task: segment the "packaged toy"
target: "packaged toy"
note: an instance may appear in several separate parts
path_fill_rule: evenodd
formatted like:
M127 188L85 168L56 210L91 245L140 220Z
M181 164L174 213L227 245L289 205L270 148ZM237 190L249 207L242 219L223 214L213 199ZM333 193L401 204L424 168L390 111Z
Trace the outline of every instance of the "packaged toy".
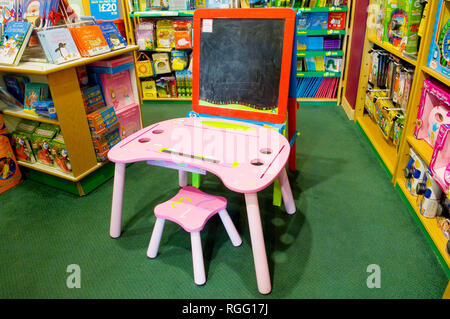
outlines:
M104 99L107 106L114 106L114 109L117 111L131 104L135 103L135 99L129 70L125 70L114 74L99 74Z
M417 185L423 181L425 177L427 169L426 163L421 159L419 155L410 147L410 158L405 169L404 168L405 185L409 191L412 195L417 196Z
M366 92L365 100L364 102L364 106L371 118L375 119L376 110L375 106L374 101L379 98L388 98L389 94L389 91L385 89L376 89L368 88Z
M108 151L116 144L121 141L119 130L119 124L117 121L115 124L109 127L103 131L99 134L95 132L91 132L92 136L92 139L97 158L97 160L102 162L106 160Z
M18 160L30 163L36 163L36 158L32 146L31 137L34 132L38 127L40 123L26 119L22 119L17 125L15 131L11 135L11 140L16 156L17 160Z
M177 97L188 97L192 96L192 72L187 70L183 70L185 71L179 71L175 72L176 78Z
M421 198L419 204L419 210L421 214L425 217L430 218L435 218L438 213L442 191L429 172L427 171L423 182L422 182L417 185L416 192Z
M345 29L345 22L346 12L329 12L328 17L328 29Z
M136 37L136 43L139 47L140 50L151 50L155 49L156 45L155 36L155 25L153 21L142 21L137 24L135 35Z
M101 89L99 85L93 85L91 86L82 88L81 91L82 91L83 101L85 107L86 113L90 113L100 108L105 106L105 103Z
M51 154L54 160L55 166L56 167L62 171L66 173L70 173L73 171L72 170L65 143L62 133L58 133L53 139L51 142Z
M150 99L157 98L157 95L156 84L154 80L146 80L141 82L142 88L142 93L144 98Z
M435 82L426 79L423 84L422 93L417 118L417 123L415 129L415 135L417 139L423 139L432 147L434 147L440 126L444 124L450 124L450 94L446 88Z
M397 105L406 113L407 106L411 89L412 81L414 70L410 69L411 68L402 67L400 70L399 78L398 83L398 90L394 91L395 92L397 96L396 97Z
M99 109L87 115L88 122L91 132L100 135L107 129L112 126L117 124L117 117L113 106L106 106Z
M189 59L185 50L172 50L171 53L171 69L174 71L180 71L186 69L188 66Z
M398 117L396 121L394 122L393 137L393 144L397 146L397 148L400 144L400 141L402 134L404 126L405 118L404 114L398 113Z
M370 0L370 3L368 7L368 15L367 24L368 36L376 39L381 43L384 31L385 9L385 0Z
M430 170L435 180L447 196L450 194L450 128L450 124L445 124L440 127L438 134L430 163Z
M177 20L173 22L174 33L175 45L175 49L188 49L192 48L192 38L191 34L192 28L192 21L188 20Z
M45 101L39 101L33 102L32 106L36 114L52 119L56 119L57 118L57 114L52 100L49 100Z
M155 53L151 55L154 63L155 71L156 74L163 74L170 73L171 71L168 53Z
M386 14L383 39L391 44L396 48L402 52L404 51L409 54L417 54L419 40L418 31L422 15L423 6L422 1L410 0L386 0Z
M141 78L144 77L150 77L154 75L153 68L153 64L149 57L144 53L140 51L139 55L136 60L136 64L137 76Z
M450 239L450 219L445 217L440 216L440 217L437 218L437 222L438 226L441 230L446 239Z
M47 165L52 166L54 164L52 155L51 154L51 142L54 137L58 131L58 127L54 125L45 123L41 123L39 127L35 130L31 137L32 145L33 150L36 157L37 162Z
M122 71L127 70L134 68L134 59L132 55L124 55L122 56L104 60L96 61L89 64L88 69L90 73L94 72L100 74L113 74L118 73Z
M449 28L450 24L450 2L442 0L439 0L438 8L435 20L432 38L427 63L430 68L439 72L448 78L450 77L450 32Z
M173 76L169 77L163 77L156 80L156 86L158 97L163 98L174 97L178 97L177 93L176 82L176 78Z
M175 34L174 36L175 31L173 27L172 22L171 20L158 20L156 24L156 31L157 47L159 48L163 48L170 49L175 47Z
M393 128L394 130L394 122L401 116L398 108L394 108L392 102L388 99L379 98L375 100L376 116L376 120L378 125L381 129L382 133L384 137L387 141L392 141L394 133Z
M134 104L127 107L121 110L116 114L118 121L120 125L120 129L119 131L121 139L123 139L128 136L141 129L142 128L141 121L140 113L140 109L138 104Z
M0 193L2 193L16 185L20 183L22 176L11 146L6 133L6 127L3 120L2 116L0 114Z
M309 19L310 23L308 27L308 29L313 30L323 30L328 28L328 12L313 12L309 13Z

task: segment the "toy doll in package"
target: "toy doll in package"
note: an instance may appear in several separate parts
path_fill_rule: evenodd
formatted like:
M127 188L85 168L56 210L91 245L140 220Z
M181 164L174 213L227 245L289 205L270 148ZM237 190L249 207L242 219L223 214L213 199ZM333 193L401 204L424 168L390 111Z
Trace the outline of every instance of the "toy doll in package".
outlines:
M138 24L137 23L136 34L136 43L139 47L140 50L151 50L155 49L156 45L155 44L155 26L153 21L143 21Z
M58 127L52 124L42 123L34 132L31 137L32 141L32 146L33 150L36 155L38 162L49 166L53 166L53 158L51 152L51 142L53 138L58 132Z

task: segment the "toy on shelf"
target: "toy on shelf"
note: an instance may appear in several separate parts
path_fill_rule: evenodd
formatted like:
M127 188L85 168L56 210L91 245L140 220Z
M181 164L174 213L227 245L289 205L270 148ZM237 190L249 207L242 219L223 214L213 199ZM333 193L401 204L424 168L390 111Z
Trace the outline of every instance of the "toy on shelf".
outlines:
M39 127L34 131L31 137L33 151L35 152L37 162L50 166L53 166L54 164L53 158L51 153L51 149L50 145L52 140L58 131L58 127L54 125L45 123L41 123Z
M434 178L444 192L448 196L450 193L450 131L450 124L445 124L440 126L438 134L430 163L430 170Z
M391 44L400 51L413 55L417 55L419 41L418 32L419 27L422 15L423 6L422 1L408 0L386 0L386 14L383 40Z
M433 69L447 77L450 77L450 6L450 1L439 0L437 12L430 47L427 64L432 69Z
M422 196L419 205L419 210L421 214L425 217L430 218L435 218L438 214L442 192L441 188L439 186L436 182L431 175L428 170L425 177L424 182L418 184L416 188L416 193L420 196Z
M140 78L146 77L150 77L154 75L153 66L153 64L151 60L148 56L148 55L142 52L141 51L136 59L135 65L136 63L137 76Z
M140 108L138 104L133 104L117 112L116 116L120 125L120 131L119 129L121 140L128 136L142 128L141 121Z
M446 88L435 82L428 80L424 80L420 104L417 119L417 123L415 129L415 135L417 139L424 140L432 147L434 147L439 131L440 126L444 124L450 124L450 94Z
M410 147L410 158L405 169L404 168L405 185L411 194L412 195L417 196L417 185L423 182L426 175L427 167L426 163L422 160L420 156Z
M16 185L20 183L22 176L17 162L15 157L9 140L6 134L6 127L3 120L2 116L0 114L0 193L2 193Z
M31 144L31 137L34 132L38 127L39 123L35 121L24 119L22 119L17 125L14 132L11 135L11 140L13 147L17 160L23 161L29 163L35 163L36 159Z
M73 171L72 170L65 143L62 133L58 133L53 139L51 142L51 153L54 160L55 167L66 173L70 173Z

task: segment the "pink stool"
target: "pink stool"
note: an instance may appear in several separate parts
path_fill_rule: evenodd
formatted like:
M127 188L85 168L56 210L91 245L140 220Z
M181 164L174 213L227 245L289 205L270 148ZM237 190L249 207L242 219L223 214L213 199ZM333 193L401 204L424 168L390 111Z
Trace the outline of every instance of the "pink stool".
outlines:
M156 206L154 212L157 219L152 233L147 253L147 257L155 258L158 252L165 221L167 219L176 223L191 235L192 260L193 262L194 280L197 285L201 285L206 282L200 233L209 218L218 212L221 219L233 245L238 246L243 242L226 210L227 200L222 197L209 195L191 186L182 187L174 197L167 201Z

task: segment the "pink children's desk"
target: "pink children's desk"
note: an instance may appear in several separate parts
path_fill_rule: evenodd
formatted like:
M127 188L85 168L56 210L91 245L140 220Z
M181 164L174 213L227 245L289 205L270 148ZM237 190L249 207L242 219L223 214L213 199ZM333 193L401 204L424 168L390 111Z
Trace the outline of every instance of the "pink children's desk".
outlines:
M296 209L285 167L290 151L289 143L286 138L274 130L264 127L252 124L222 119L204 117L200 118L179 118L156 123L138 131L114 146L108 153L108 158L115 163L115 173L111 215L110 234L114 239L121 235L122 215L122 205L126 163L145 161L149 163L166 163L168 167L189 167L210 172L219 177L227 188L235 192L243 193L245 197L257 283L260 293L265 294L271 292L271 284L258 203L257 192L266 188L278 177L280 182L283 199L287 213L291 214L295 213Z

